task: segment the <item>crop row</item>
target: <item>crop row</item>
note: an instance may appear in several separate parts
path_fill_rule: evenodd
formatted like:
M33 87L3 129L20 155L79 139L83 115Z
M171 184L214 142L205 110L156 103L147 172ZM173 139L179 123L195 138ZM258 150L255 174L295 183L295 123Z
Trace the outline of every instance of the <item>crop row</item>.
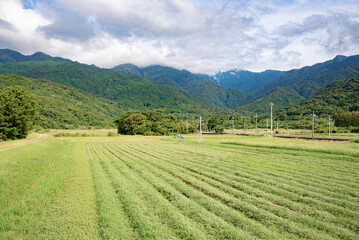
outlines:
M358 198L356 185L346 185L335 178L340 172L333 171L333 181L329 181L329 187L325 186L323 169L317 169L321 173L317 176L314 171L300 172L301 173L286 171L281 175L279 170L287 168L285 159L271 161L268 155L235 152L215 151L209 147L201 149L177 144L167 144L135 143L130 145L122 144L100 144L88 146L96 193L96 203L101 236L107 239L126 239L130 238L153 239L236 239L261 238L265 239L286 238L327 239L335 238L346 239L355 239L358 233ZM290 165L300 164L300 161L292 161ZM349 168L344 170L351 172Z

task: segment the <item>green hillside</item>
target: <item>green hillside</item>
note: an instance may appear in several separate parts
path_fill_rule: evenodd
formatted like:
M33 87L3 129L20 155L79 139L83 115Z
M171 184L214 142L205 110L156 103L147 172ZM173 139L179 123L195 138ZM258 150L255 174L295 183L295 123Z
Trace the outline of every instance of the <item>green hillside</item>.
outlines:
M144 68L140 68L131 64L123 64L112 69L122 73L133 73L156 82L165 82L170 84L178 89L199 97L201 103L213 107L220 107L235 108L243 105L251 101L254 97L251 95L235 89L227 89L209 80L206 80L203 76L194 74L186 70L180 70L169 67L156 65Z
M109 100L97 97L93 95L71 87L45 80L40 80L28 78L12 74L4 74L0 76L0 88L17 85L25 88L37 96L39 104L40 119L39 126L46 128L65 128L98 127L106 128L107 127L114 127L114 121L121 112L117 103Z
M280 108L284 106L290 106L295 104L305 99L303 98L305 97L300 96L296 91L290 88L286 87L276 87L276 88L266 93L252 102L246 105L239 108L239 109L257 113L270 113L270 103L274 103L273 110L279 109Z
M51 81L74 87L101 97L117 102L121 108L142 110L145 109L164 108L169 112L183 112L201 108L199 98L173 87L167 83L157 83L133 74L122 74L110 69L104 69L94 66L72 62L48 60L36 61L13 62L0 65L0 73L12 73L28 77L39 79L47 79Z
M314 110L317 116L321 116L325 117L329 115L334 117L342 113L352 111L359 111L359 75L351 78L344 80L337 81L319 90L312 96L306 99L299 104L295 106L285 108L278 110L277 114L291 118L296 119L303 115L309 115Z

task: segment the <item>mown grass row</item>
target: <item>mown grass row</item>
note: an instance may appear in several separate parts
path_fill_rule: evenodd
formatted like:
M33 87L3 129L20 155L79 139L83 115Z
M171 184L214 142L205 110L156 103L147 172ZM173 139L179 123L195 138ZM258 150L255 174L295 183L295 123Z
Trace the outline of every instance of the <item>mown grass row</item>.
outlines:
M217 154L209 148L196 149L188 145L136 143L131 145L121 144L91 145L89 151L96 192L96 201L100 232L103 238L130 238L205 239L246 239L253 238L274 239L279 238L336 239L357 239L359 214L355 210L358 206L356 184L348 187L337 178L329 182L329 187L324 187L325 168L318 168L319 178L309 167L298 175L296 171L285 171L281 175L281 169L288 169L285 159L266 164L261 167L261 163L270 162L268 156L241 154L237 152ZM122 222L124 231L118 230L116 222ZM331 175L336 176L341 172L332 171ZM290 163L294 167L298 159ZM342 169L351 174L349 169ZM295 181L296 177L301 181Z
M225 156L232 155L233 159L226 159L219 155L213 162L211 156L202 154L198 157L201 158L201 162L205 161L209 164L217 164L219 161L230 166L231 170L234 167L240 167L242 171L245 168L254 169L258 171L281 176L295 176L297 182L299 181L306 185L311 185L317 183L319 183L321 189L325 187L336 193L338 189L332 189L345 182L346 184L346 189L352 187L356 190L359 186L359 180L356 171L356 166L352 163L346 167L347 172L343 173L326 167L327 164L323 163L319 166L315 164L307 168L303 168L303 165L307 165L307 159L302 157L294 163L292 158L286 158L282 159L275 154L271 155L257 156L248 155L237 152L229 152L225 153ZM187 154L183 154L183 149L170 148L171 150L182 156L195 156L199 153L194 152ZM244 158L236 159L237 155L246 157ZM342 163L337 162L338 169ZM245 161L241 161L241 159L245 159ZM212 154L216 154L213 151Z
M221 196L223 196L223 193L221 193ZM202 185L204 184L202 183L201 183ZM208 189L208 188L209 187L205 188ZM329 230L329 227L328 228Z
M6 239L17 239L34 237L41 229L39 224L54 200L57 194L64 186L69 177L71 161L72 163L71 152L72 146L50 137L45 140L32 144L0 152L0 166L1 170L0 179L0 237Z
M260 189L268 190L274 183L265 181L265 176L261 179L255 176L258 181L250 181L251 176L246 173L241 173L239 176L236 171L233 175L228 174L232 170L228 168L222 171L218 171L218 164L216 169L210 168L212 167L203 166L197 162L186 159L188 160L184 163L186 167L190 166L192 167L191 171L196 173L199 165L203 169L207 169L208 172L205 175L203 172L199 174L201 174L217 180L223 183L224 182L223 177L228 175L230 180L234 180L234 183L226 183L229 185L236 188L242 189L246 188L247 183L251 184L251 183L255 184L255 190L250 193L255 195L262 196L265 192L260 193ZM280 192L275 192L273 201L281 203L276 195L280 195ZM352 203L354 208L358 206L353 204L357 203L353 197L353 202L347 202L348 204ZM221 179L215 176L220 174ZM176 160L176 163L181 162L181 160ZM253 172L253 175L256 175L256 172ZM347 215L347 212L345 212L344 215ZM235 184L239 182L242 184ZM277 188L282 190L282 185L281 188ZM250 191L247 188L246 191ZM279 199L283 201L283 198ZM295 202L299 201L297 199Z
M216 170L209 168L210 172L211 170L211 175L214 174L220 174L221 176L226 175L230 172L231 172L231 170L233 175L229 175L229 177L233 179L236 182L241 182L241 187L244 187L243 183L247 183L251 185L254 184L255 189L263 189L267 191L271 189L275 190L275 195L280 195L281 189L285 189L285 185L282 183L280 183L284 181L278 181L279 183L275 181L268 182L265 178L267 176L254 176L258 174L254 170L252 175L248 175L248 173L244 173L243 170L239 176L235 170L234 172L229 168L224 169L223 172L217 172L217 168ZM300 195L300 199L296 198L294 198L295 202L299 201L303 201L303 200L313 206L313 202L307 202L308 200L308 194L309 193L305 192L304 193ZM348 206L344 205L347 207L357 208L358 201L356 201L356 199L352 197L353 201L351 202L346 202L349 203L353 204ZM293 193L297 193L297 192L301 193L300 189L302 189L299 187L294 189ZM277 188L273 188L272 186L278 184L282 184ZM321 207L323 203L319 201L319 205L317 206ZM333 212L337 212L338 208L339 207L334 207L335 211ZM343 213L343 215L347 216L347 211ZM269 176L268 180L272 178L272 176ZM254 177L253 181L249 180ZM286 195L285 191L283 196L287 196Z

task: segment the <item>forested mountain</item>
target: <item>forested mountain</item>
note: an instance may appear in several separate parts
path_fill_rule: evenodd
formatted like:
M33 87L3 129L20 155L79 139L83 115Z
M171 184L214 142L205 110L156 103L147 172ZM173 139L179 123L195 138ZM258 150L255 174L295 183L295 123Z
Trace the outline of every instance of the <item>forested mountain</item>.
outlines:
M212 76L213 81L226 88L232 88L237 89L250 94L256 93L256 89L260 86L268 83L274 80L284 73L281 71L269 70L262 72L252 72L244 70L239 70L233 69L235 70L223 71L218 73ZM256 96L259 96L258 92Z
M79 89L117 103L119 108L126 110L132 109L139 110L162 108L166 109L166 113L177 113L187 117L202 114L215 113L219 111L232 111L226 108L233 108L237 112L250 113L270 113L269 103L273 101L275 110L284 106L291 106L296 105L322 87L336 81L359 75L359 55L350 57L338 56L332 60L311 66L285 72L271 70L260 73L254 73L247 71L231 71L219 73L215 76L210 76L203 74L194 74L185 70L179 70L169 67L155 65L143 68L130 64L119 65L113 69L105 69L76 62L61 58L55 58L39 52L27 57L10 49L0 50L0 74L11 73L35 79L45 79ZM222 85L238 88L256 95L249 94L233 88L224 88L213 81L214 77Z
M328 86L322 88L310 97L306 99L299 104L298 105L285 108L278 110L277 114L285 117L297 119L302 115L309 115L314 110L317 116L323 116L325 117L329 115L334 117L342 113L352 111L359 111L359 75L348 79L336 81Z
M66 59L58 57L52 57L48 55L41 52L37 52L32 55L28 56L27 56L15 51L7 49L0 49L0 64L2 64L11 62L15 62L34 61L53 60L60 61L64 61L71 62L71 60Z
M235 89L227 89L220 86L209 80L209 75L194 74L186 70L179 70L169 67L156 65L143 68L140 68L131 64L123 64L112 69L122 73L133 73L156 82L166 82L177 88L186 92L197 96L205 102L202 102L212 107L221 107L234 108L246 104L255 98L251 95Z
M190 111L201 107L201 100L197 97L177 89L166 83L157 83L133 74L122 74L110 69L104 69L89 65L72 62L48 60L42 61L13 62L0 65L0 73L12 73L28 77L39 79L46 79L55 82L74 87L93 94L119 103L119 106L124 109L143 109L164 108L168 111L177 112Z
M305 98L301 96L294 90L290 88L286 87L276 87L276 88L266 93L262 96L256 99L250 103L244 106L240 107L239 108L239 109L253 112L262 114L263 113L270 113L270 103L274 103L273 108L273 110L276 110L285 106L292 106L305 99Z
M0 88L4 88L8 86L15 86L15 85L23 87L38 97L40 120L39 125L45 128L66 128L93 127L114 127L114 121L121 112L118 104L112 101L98 97L74 88L60 84L45 80L35 79L28 78L12 74L4 74L0 76Z
M281 74L275 79L263 85L259 85L252 93L259 97L252 102L245 106L242 108L253 112L269 113L269 108L264 112L262 111L265 109L261 103L273 102L277 108L294 105L298 103L305 98L307 98L313 94L319 89L337 80L343 80L355 76L359 74L359 55L349 57L341 56L334 57L334 59L323 63L319 63L312 66L285 72Z

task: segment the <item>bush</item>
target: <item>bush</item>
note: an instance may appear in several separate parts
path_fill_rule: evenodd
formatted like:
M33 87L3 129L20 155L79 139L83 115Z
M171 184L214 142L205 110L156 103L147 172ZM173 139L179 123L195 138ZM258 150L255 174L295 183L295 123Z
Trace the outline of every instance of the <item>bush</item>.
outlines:
M322 128L317 128L313 131L316 133L323 133L326 131Z

